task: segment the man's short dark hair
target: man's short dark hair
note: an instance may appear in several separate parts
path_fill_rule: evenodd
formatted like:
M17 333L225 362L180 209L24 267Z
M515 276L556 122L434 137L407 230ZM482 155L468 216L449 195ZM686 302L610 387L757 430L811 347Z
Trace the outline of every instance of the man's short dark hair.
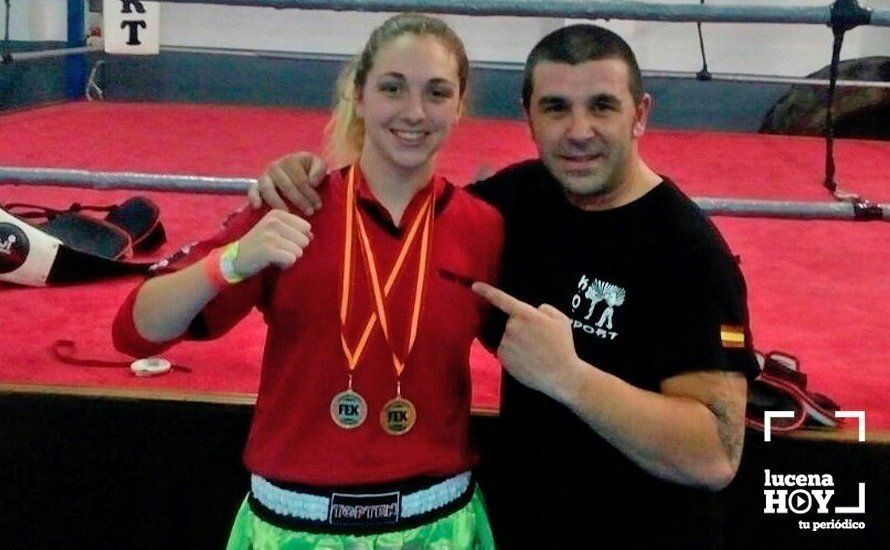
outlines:
M642 79L635 55L628 44L619 36L610 30L590 24L578 24L561 28L547 35L532 49L525 64L522 94L523 107L528 111L533 88L533 70L539 62L546 61L576 65L589 61L613 58L623 60L628 68L629 88L635 103L639 103L643 95Z

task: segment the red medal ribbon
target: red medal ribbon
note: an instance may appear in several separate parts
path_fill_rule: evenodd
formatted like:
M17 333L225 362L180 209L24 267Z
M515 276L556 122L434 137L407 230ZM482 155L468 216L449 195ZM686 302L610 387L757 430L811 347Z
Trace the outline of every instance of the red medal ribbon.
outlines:
M340 311L341 331L341 344L348 363L350 378L363 352L369 336L378 318L387 345L391 352L397 381L402 372L416 339L425 280L430 260L430 242L433 228L435 197L433 186L413 219L400 251L383 288L381 286L373 251L355 196L355 166L351 166L347 177L346 218ZM389 320L384 303L397 277L405 265L405 259L422 224L423 228L421 239L417 279L407 342L403 356L399 356L392 343ZM352 241L354 233L362 247L362 256L368 275L368 282L374 298L375 311L369 319L354 351L350 349L345 334L345 329L349 306L350 283L352 276Z

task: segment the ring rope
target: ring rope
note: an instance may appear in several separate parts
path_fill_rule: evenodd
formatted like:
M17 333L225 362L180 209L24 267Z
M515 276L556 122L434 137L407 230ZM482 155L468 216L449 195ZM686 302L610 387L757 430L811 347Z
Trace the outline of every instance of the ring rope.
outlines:
M831 81L827 79L822 79L750 73L731 73L709 72L709 78L703 79L699 77L700 72L672 70L649 70L643 69L640 74L647 78L659 78L758 83L784 84L828 87ZM161 46L160 51L164 53L191 53L209 55L225 55L264 58L265 59L291 59L333 61L344 62L350 60L350 56L339 54L327 54L315 52L301 52L274 50L260 50L183 46ZM44 57L75 55L85 53L102 52L100 48L68 48L13 54L13 60L18 62L37 58L40 53ZM878 88L890 88L890 82L877 81L837 79L835 85L839 87ZM500 70L515 70L523 68L521 63L480 61L471 63L473 68Z
M99 189L100 190L121 189L147 191L171 191L229 195L243 195L254 180L250 178L233 178L170 174L154 174L130 172L103 172L42 168L0 167L0 184L12 184L25 183L36 185ZM871 204L867 207L848 202L836 202L778 201L695 197L695 201L706 213L716 216L753 217L785 219L809 219L875 221L890 221L890 204Z
M831 25L832 13L830 6L773 6L679 4L659 4L622 0L601 1L581 0L550 0L543 2L536 0L475 0L471 3L464 0L164 0L170 3L192 3L263 7L283 9L305 9L347 11L392 12L411 10L433 13L480 16L490 15L513 16L532 16L589 19L613 19L676 22L749 23L781 23ZM867 24L890 27L890 9L868 9L870 20Z
M705 80L739 82L785 84L828 87L830 80L799 77L745 73L731 73L709 72L710 78L704 79L699 77L700 72L669 70L641 70L642 77ZM351 56L339 54L327 54L315 52L302 52L275 50L261 50L191 46L163 46L159 47L162 53L190 53L210 55L226 55L252 57L271 59L290 59L336 61L346 62ZM79 47L16 53L12 53L12 60L16 62L26 61L43 57L50 57L102 52L100 47ZM890 88L890 82L838 79L835 84L840 87L881 88ZM470 63L475 68L502 70L514 70L523 68L521 63L481 61Z
M825 87L829 86L831 80L823 79L797 77L777 76L757 74L733 73L715 73L709 73L708 81L716 81L785 84ZM642 70L642 76L647 77L685 79L694 79L701 80L698 76L699 72L663 70ZM880 88L890 88L890 82L855 80L843 80L839 79L834 83L839 87Z
M56 57L61 57L73 55L79 55L87 53L101 52L102 48L91 46L83 46L81 47L63 48L42 50L36 51L14 53L10 54L10 62L17 62L28 61Z

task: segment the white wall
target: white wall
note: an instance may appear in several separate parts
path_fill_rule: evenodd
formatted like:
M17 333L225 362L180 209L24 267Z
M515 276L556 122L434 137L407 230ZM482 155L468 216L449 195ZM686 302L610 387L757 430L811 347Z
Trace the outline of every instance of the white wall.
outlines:
M10 0L10 39L17 41L67 41L67 0ZM3 35L6 13L5 2L0 2L0 39ZM86 13L87 0L83 0Z
M59 2L52 2L48 0L12 0L10 8L10 39L22 41L41 40L41 38L34 38L31 29L31 13L37 10L44 9L49 12L45 18L52 22L61 16L64 24L65 15L64 4L60 7L64 9L58 10ZM6 11L5 1L0 6L0 25L5 25ZM5 27L0 27L0 32L5 32Z
M359 50L371 29L389 15L325 11L275 10L268 8L236 8L189 4L164 4L161 43L175 45L229 47L344 54L353 54ZM830 62L832 33L828 27L815 25L705 24L702 31L711 72L733 72L803 76L826 65ZM471 58L476 61L522 62L532 46L544 35L570 20L535 18L444 16L465 40ZM695 24L613 21L599 23L611 28L626 38L635 50L644 69L696 71L700 68L700 55ZM890 54L890 28L860 27L846 34L842 58ZM712 4L769 5L767 0L707 0ZM791 0L784 5L827 6L831 0ZM890 8L890 0L869 0L872 7ZM676 3L683 0L645 0L649 2Z
M363 13L307 10L277 10L270 8L234 7L187 4L163 4L162 9L161 43L165 45L220 47L353 55L361 49L371 31L392 13ZM469 56L475 61L522 61L538 39L561 25L561 20L539 18L447 16L442 16L465 40Z
M372 28L389 14L294 10L189 4L163 3L161 17L161 42L165 45L217 47L341 54L354 54L360 49ZM832 34L828 27L815 25L705 24L703 30L709 67L712 72L734 72L801 76L829 64ZM544 35L570 20L535 18L444 16L465 40L471 58L476 61L522 62L532 45ZM628 21L599 22L626 37L637 53L642 69L681 70L695 71L701 67L695 25ZM13 0L11 38L18 40L65 40L65 0ZM868 55L890 55L890 28L860 27L847 33L841 58L861 57ZM769 5L769 0L707 0L714 4ZM788 0L784 5L827 6L831 0ZM890 0L865 0L869 6L890 9ZM649 2L674 3L682 0L645 0ZM0 3L0 17L5 11Z

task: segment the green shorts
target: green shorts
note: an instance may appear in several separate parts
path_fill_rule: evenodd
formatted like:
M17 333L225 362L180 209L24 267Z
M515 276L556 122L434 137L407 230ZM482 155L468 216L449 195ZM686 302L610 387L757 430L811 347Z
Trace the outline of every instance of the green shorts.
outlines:
M449 515L424 525L409 529L364 536L323 534L289 530L275 526L259 518L251 509L246 498L242 504L235 519L226 550L445 550L493 550L495 547L482 496L477 488L467 504Z

